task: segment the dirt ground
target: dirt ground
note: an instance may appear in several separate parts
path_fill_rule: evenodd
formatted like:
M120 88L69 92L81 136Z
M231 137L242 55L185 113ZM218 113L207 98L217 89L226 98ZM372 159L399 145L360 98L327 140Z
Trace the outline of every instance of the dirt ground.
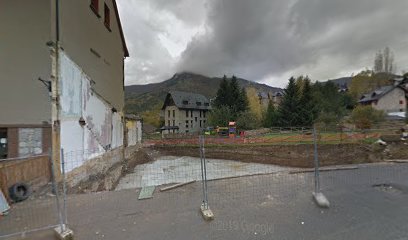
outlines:
M300 144L298 145L227 145L209 146L205 149L207 158L222 159L236 160L244 162L248 162L279 165L293 167L313 167L314 153L313 145L309 144ZM381 162L384 157L382 153L385 147L374 148L370 145L366 144L327 144L318 146L318 154L321 166L339 165L361 163ZM152 148L166 155L199 157L199 150L198 146L153 146Z

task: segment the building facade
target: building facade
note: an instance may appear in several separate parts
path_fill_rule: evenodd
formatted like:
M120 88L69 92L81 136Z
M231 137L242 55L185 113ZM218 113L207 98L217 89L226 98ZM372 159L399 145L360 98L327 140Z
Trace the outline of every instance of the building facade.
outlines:
M44 0L29 1L23 0L7 0L2 2L0 13L0 26L6 33L0 40L0 77L2 86L0 90L0 107L2 111L0 118L0 139L4 158L16 158L48 153L49 148L58 153L62 147L66 152L92 150L98 155L123 147L124 133L124 59L129 55L126 45L115 0L80 0L60 1L57 8L56 1ZM78 159L79 166L87 159Z
M172 91L167 94L164 104L162 108L162 115L164 119L164 126L162 129L163 134L170 133L192 133L199 132L207 126L208 117L208 113L211 109L210 102L204 95L186 92Z
M396 112L403 112L406 110L407 104L406 92L403 88L398 85L389 85L391 86L386 86L379 88L372 92L363 95L359 101L360 104L365 105L371 105L374 109L381 110L387 113Z

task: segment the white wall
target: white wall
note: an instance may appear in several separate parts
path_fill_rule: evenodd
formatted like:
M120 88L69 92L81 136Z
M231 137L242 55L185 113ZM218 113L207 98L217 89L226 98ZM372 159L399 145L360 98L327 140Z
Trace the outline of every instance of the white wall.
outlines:
M406 107L406 103L405 92L400 88L395 88L384 96L379 99L377 104L372 105L375 109L382 110L386 112L401 112L405 111ZM399 103L401 102L402 104Z
M94 91L91 86L91 81L87 75L67 56L65 52L61 51L60 60L60 74L59 78L60 84L60 96L61 110L60 114L61 124L61 148L63 148L66 156L67 167L67 171L82 165L84 161L100 155L109 150L123 145L123 132L122 113L118 112L112 114L112 106ZM79 122L81 118L85 121L85 126L81 126Z
M128 146L133 146L139 143L141 143L142 139L142 122L139 120L127 120L126 126L127 128L127 142Z
M137 128L136 133L137 133L136 138L137 142L140 143L142 142L142 123L141 121L137 121L136 126L136 130Z

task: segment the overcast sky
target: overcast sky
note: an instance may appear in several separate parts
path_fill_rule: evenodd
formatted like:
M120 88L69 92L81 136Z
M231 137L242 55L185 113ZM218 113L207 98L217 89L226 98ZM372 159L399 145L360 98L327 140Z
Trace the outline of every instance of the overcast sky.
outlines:
M117 0L130 56L126 61L126 84L144 84L164 81L177 72L188 71L210 76L235 75L250 80L265 83L272 86L285 87L289 76L304 74L315 80L323 80L350 75L366 68L372 68L375 52L388 46L394 51L398 72L408 69L408 0L225 0Z

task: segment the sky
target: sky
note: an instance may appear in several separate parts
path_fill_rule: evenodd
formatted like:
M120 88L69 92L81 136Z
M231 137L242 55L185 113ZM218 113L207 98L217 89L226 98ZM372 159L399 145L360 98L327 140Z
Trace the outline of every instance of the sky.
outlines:
M176 73L186 71L213 77L235 75L242 78L278 87L284 87L291 76L307 75L313 80L322 81L339 77L350 76L368 68L372 70L375 53L388 46L393 50L398 73L408 70L408 0L402 0L221 0L117 0L120 15L126 40L130 54L125 63L126 85L155 83L169 79Z

